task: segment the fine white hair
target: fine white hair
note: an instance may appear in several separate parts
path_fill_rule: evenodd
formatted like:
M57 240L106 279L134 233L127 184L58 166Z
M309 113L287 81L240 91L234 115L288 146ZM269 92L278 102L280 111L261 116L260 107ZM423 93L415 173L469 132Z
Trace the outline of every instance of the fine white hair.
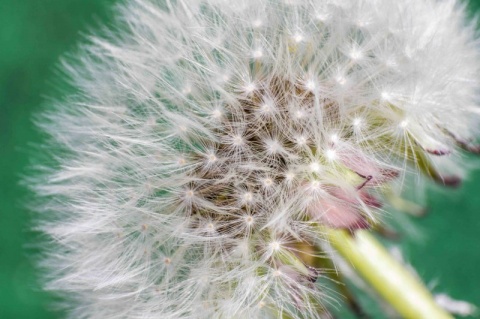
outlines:
M383 201L382 188L401 180L408 170L425 172L438 181L455 184L436 171L444 168L457 174L459 145L465 147L478 132L480 55L473 24L466 23L465 8L454 0L341 0L276 1L270 0L130 0L118 7L118 28L88 39L75 59L69 59L62 65L76 91L39 119L39 126L51 136L49 149L55 162L31 180L31 185L44 201L37 209L43 213L38 227L52 239L43 265L47 270L47 288L58 292L65 298L71 319L158 318L329 318L325 308L335 297L314 279L321 274L296 261L306 254L298 245L315 246L322 238L317 229L319 224L342 228L361 228L377 221L382 212L376 200Z

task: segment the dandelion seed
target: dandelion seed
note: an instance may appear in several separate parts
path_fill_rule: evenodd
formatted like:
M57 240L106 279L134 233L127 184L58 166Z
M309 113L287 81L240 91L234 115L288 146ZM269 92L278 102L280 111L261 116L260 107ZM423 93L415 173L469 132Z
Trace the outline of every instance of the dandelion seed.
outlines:
M342 86L346 84L347 80L344 76L338 75L340 76L335 77L336 82L340 85Z
M295 178L295 174L292 172L288 172L285 174L285 178L287 182L292 182Z
M305 84L306 89L309 91L314 91L316 87L316 85L314 81L312 80L308 80Z
M278 241L274 241L269 244L269 245L272 250L272 251L276 251L280 250L281 246L281 245Z
M293 40L297 43L299 43L303 41L304 39L303 35L299 33L297 33L293 36Z
M320 170L320 164L317 162L312 162L310 165L310 170L313 172L318 173Z
M360 50L356 49L353 49L350 53L349 55L352 60L357 61L361 59L362 59L363 55L363 54Z
M216 160L217 162L217 157L213 154L209 154L207 157L208 161L211 163L215 162Z
M384 91L384 92L381 93L381 96L382 100L386 101L390 100L391 96L390 93Z
M305 117L306 116L305 112L301 111L302 110L298 110L295 112L295 116L297 119L301 119Z
M355 118L352 123L354 127L358 128L362 125L362 121L363 122L361 118Z
M250 192L246 192L243 196L244 201L247 202L251 202L253 199L253 194Z
M254 20L252 24L254 28L258 28L262 26L263 24L262 20L257 20L259 19L255 20Z
M408 125L408 120L404 119L406 120L402 120L399 124L399 127L403 129L405 129Z
M244 144L245 143L243 137L239 135L235 135L233 138L233 144L236 146L240 146Z
M337 134L334 134L330 135L330 141L334 144L338 143L340 139L338 135Z
M328 160L333 161L337 158L337 156L336 151L332 149L328 149L325 153Z
M274 185L274 183L272 179L271 178L267 178L263 180L263 185L267 188L269 188Z
M303 136L298 136L300 137L296 138L296 142L299 146L303 146L306 145L307 141L307 139Z
M216 119L220 119L222 116L222 111L218 109L215 109L212 113L212 117Z
M259 59L263 57L263 53L261 49L259 49L255 50L252 54L253 58L255 59Z
M254 218L251 216L249 215L245 217L245 221L248 226L249 226L253 225L254 221Z
M245 92L249 94L254 92L256 89L256 87L254 83L249 83L245 85L244 90Z
M314 180L310 182L308 186L310 192L312 193L316 193L320 191L321 191L321 185L320 181L316 180Z
M261 108L261 112L264 113L270 113L273 109L273 108L270 103L265 103L263 104L262 104Z

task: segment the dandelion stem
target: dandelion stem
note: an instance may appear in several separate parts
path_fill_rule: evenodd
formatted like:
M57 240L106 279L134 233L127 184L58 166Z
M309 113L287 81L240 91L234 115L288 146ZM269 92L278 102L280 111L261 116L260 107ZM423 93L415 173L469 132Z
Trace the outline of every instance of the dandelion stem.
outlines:
M443 319L453 319L453 317L438 306L427 288L410 272L400 263L394 259L380 243L366 230L359 230L353 235L344 230L322 229L333 246L343 258L350 262L354 269L374 288L376 292L396 310L402 317L412 319L430 318Z

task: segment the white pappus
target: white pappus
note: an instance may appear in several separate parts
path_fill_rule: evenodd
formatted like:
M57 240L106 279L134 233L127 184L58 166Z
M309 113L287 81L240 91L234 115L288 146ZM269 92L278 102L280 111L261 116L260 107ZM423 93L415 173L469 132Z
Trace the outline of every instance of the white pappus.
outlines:
M43 213L39 228L51 238L51 248L43 262L48 274L47 288L67 295L70 319L152 318L329 318L327 307L336 297L315 280L325 274L317 261L325 256L318 243L323 240L319 227L363 229L377 222L389 189L400 182L407 171L417 171L441 183L455 186L461 177L458 150L479 151L470 141L478 134L480 53L474 25L466 22L465 8L456 1L415 0L315 0L301 1L245 0L240 2L221 0L129 0L118 7L117 28L102 36L92 36L76 57L63 64L77 93L59 101L54 110L46 113L37 122L51 136L50 143L55 163L29 182L44 202L37 209Z

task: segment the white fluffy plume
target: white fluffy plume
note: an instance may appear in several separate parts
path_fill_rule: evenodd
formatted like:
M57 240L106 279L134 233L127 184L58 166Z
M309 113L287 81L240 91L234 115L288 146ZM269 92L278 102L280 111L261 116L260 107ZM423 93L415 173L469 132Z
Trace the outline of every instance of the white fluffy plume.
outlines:
M455 1L415 0L311 0L307 1L227 0L132 0L119 7L118 28L102 37L92 37L75 60L63 65L77 91L40 119L40 126L49 133L56 164L32 180L33 189L46 201L37 209L43 213L40 228L51 237L52 247L44 263L49 272L48 288L68 296L71 319L155 318L327 318L331 295L315 281L322 271L308 261L323 255L316 245L321 239L317 225L341 228L363 228L376 222L384 196L382 192L412 167L445 184L457 184L457 179L439 172L444 168L453 169L458 147L476 150L468 142L478 133L480 56L473 26L465 23L465 9ZM439 165L433 157L446 154Z

